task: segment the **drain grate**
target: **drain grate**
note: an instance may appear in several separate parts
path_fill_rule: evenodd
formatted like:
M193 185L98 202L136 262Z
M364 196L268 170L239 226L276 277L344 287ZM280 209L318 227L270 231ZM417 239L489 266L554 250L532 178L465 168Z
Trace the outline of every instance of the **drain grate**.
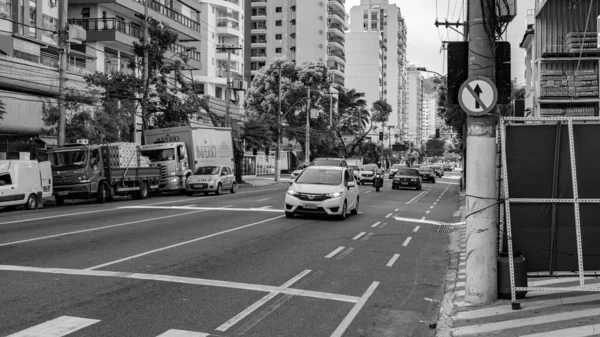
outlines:
M452 232L456 230L456 226L446 225L440 225L438 228L438 232L442 232L447 233Z

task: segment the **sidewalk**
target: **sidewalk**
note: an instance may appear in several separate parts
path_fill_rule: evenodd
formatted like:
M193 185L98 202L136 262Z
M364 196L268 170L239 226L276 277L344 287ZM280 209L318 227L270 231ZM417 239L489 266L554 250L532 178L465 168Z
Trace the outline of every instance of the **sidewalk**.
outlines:
M267 186L277 184L288 184L291 180L289 174L282 174L280 181L278 183L274 181L274 175L254 176L242 176L242 180L246 183L244 184L240 184L239 188L240 187L255 186Z
M573 277L565 278L528 278L528 286L565 288L560 291L543 291L529 292L524 299L520 299L521 310L512 310L511 300L500 299L488 305L477 306L464 302L465 292L466 226L461 226L459 230L451 233L450 254L450 262L446 280L446 292L441 305L436 337L488 336L517 337L583 337L600 336L600 292L574 292L568 288L578 286L578 279ZM586 278L586 284L590 287L600 287L600 280ZM461 221L465 215L465 205L461 206ZM459 198L459 202L464 205L464 191Z

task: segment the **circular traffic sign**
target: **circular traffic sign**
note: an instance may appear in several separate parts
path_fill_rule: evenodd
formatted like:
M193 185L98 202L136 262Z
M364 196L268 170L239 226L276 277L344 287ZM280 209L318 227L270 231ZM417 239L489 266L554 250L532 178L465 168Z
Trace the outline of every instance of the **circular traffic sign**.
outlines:
M468 115L479 116L487 114L495 107L498 97L497 89L494 83L489 79L484 77L476 76L477 77L472 77L466 80L460 88L458 95L459 104Z

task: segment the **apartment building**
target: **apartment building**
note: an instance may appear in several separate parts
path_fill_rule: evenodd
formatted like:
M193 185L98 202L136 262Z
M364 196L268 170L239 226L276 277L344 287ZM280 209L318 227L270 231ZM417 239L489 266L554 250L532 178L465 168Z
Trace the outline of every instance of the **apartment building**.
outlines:
M383 56L382 63L383 71L382 75L383 97L391 105L393 110L386 125L395 127L395 133L401 133L405 127L407 106L406 104L407 92L406 53L406 25L399 7L395 4L390 4L388 0L361 0L360 5L352 7L350 15L350 29L351 33L360 32L377 32L381 37L383 49ZM372 76L376 77L380 75L373 72Z
M0 125L0 139L18 139L39 135L42 125L42 110L55 103L58 92L58 50L57 46L58 0L0 0L0 70L0 94L8 112ZM220 44L243 45L243 0L190 0L148 0L148 13L150 17L164 23L177 32L179 41L173 51L169 51L166 56L171 59L176 59L184 53L189 57L188 65L198 80L203 82L201 87L206 95L211 95L210 103L218 114L224 114L224 92L226 87L225 72L217 71L227 57L225 53L218 53L215 48ZM70 0L68 10L68 24L82 27L86 32L86 40L81 44L71 44L68 56L67 82L69 88L86 90L82 75L95 72L128 71L127 64L134 56L132 49L134 42L139 40L143 33L140 15L144 13L144 0ZM243 56L232 56L232 74L243 74ZM241 101L237 104L232 104L232 119L242 119Z
M426 143L431 137L435 136L437 124L436 125L437 120L436 116L437 110L437 94L426 94L423 100L423 112L421 120L421 139L422 143Z
M404 132L408 141L413 144L417 149L421 148L423 138L421 124L422 126L423 106L424 103L423 98L423 84L424 78L419 70L418 72L415 65L410 65L407 67L408 77L407 115L407 121L405 125Z
M346 58L345 51L345 31L347 27L347 15L344 8L345 0L321 0L317 1L295 0L246 0L246 16L251 17L246 24L246 57L246 78L252 79L258 70L274 59L284 57L298 64L308 61L326 63L329 69L332 83L344 86Z

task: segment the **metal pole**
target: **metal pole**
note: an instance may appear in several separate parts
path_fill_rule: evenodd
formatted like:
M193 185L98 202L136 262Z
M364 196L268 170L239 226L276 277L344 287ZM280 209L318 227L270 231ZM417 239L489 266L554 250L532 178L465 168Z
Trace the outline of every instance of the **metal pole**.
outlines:
M281 81L282 71L281 66L278 69L278 100L277 123L277 141L275 157L275 176L274 181L276 182L280 181L280 162L281 140L281 135L282 129L281 131L282 113L282 94Z
M230 79L231 75L231 55L232 49L228 47L227 52L228 50L227 72L227 86L225 95L226 101L226 126L229 127L231 126L230 119L230 111L231 89L231 83Z
M329 95L330 99L330 129L332 128L333 122L332 116L333 112L333 97L332 99L333 94L330 87L329 91L330 91Z
M308 100L306 118L306 131L305 152L305 162L310 162L310 121L311 101L310 94L311 90L309 86L308 88Z
M58 146L64 145L65 141L66 110L65 102L66 98L66 81L67 59L67 50L69 46L67 39L68 30L67 21L68 0L59 0L59 31L60 29L59 38L59 97L58 104L59 110L58 133L58 138L57 142Z
M152 0L144 0L144 13L143 32L144 44L143 67L143 81L144 91L142 99L142 134L141 141L142 145L146 145L146 131L148 126L147 121L148 96L149 68L149 53L148 49L149 45L148 16L148 1Z
M467 177L466 206L469 215L466 219L467 224L466 263L466 288L465 301L479 305L489 303L497 299L497 275L496 244L497 232L496 223L497 219L496 166L496 132L497 118L493 109L489 115L477 117L473 116L467 116L467 166L469 173ZM478 76L486 77L494 81L495 69L495 34L493 18L489 13L495 13L495 0L483 0L475 1L471 0L468 7L469 15L469 77Z

